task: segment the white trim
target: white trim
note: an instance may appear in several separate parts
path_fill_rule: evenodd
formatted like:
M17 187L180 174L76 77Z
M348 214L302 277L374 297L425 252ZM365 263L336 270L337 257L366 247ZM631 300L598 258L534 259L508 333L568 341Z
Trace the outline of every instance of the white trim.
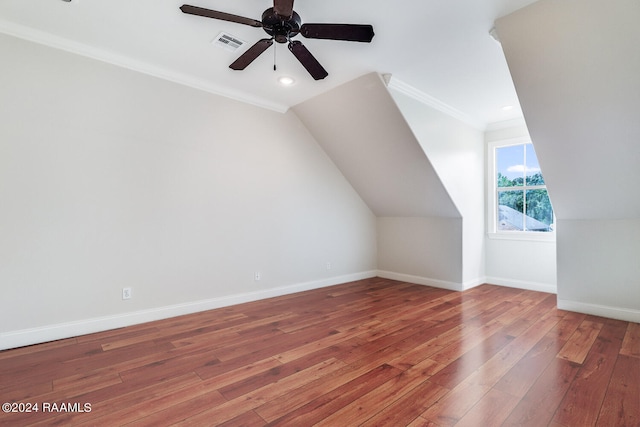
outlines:
M488 238L494 240L505 240L528 241L555 244L556 240L556 235L555 231L549 232L530 232L508 231L501 232L493 232L487 233Z
M521 136L519 137L490 141L486 143L487 152L486 155L486 170L487 174L486 189L487 200L486 209L486 223L487 235L489 239L496 239L526 241L546 241L555 242L555 230L548 232L514 231L497 231L497 214L498 210L496 194L498 190L496 183L496 161L495 154L497 148L530 144L533 146L533 140L528 136ZM537 188L537 186L524 186L516 188L525 191L531 188ZM557 226L554 214L554 226ZM546 185L542 186L546 191Z
M480 277L473 280L471 280L463 282L462 287L463 290L467 290L487 283L486 278L487 277Z
M494 277L482 277L462 283L452 282L401 273L379 270L378 269L377 276L383 278L445 289L455 291L464 291L478 286L484 284L490 284L518 289L557 294L557 287L553 284L524 281Z
M0 333L0 350L14 348L93 333L189 314L274 297L375 277L377 271L366 271L362 272L263 290L167 306L114 315L80 320L45 326Z
M640 312L639 310L608 306L558 299L557 304L558 308L564 310L571 311L608 318L626 321L629 322L640 323Z
M494 277L483 277L461 283L446 281L407 274L380 270L378 269L377 276L383 278L445 289L455 291L464 291L478 286L484 284L490 284L518 289L557 294L557 289L556 285L552 284L525 281Z
M487 277L486 280L487 283L505 287L535 291L540 292L550 293L557 294L557 286L553 284L526 281L511 279L495 277Z
M80 43L42 31L6 21L0 19L0 32L12 36L50 47L97 60L162 79L217 95L226 97L249 104L281 113L285 113L290 107L259 98L243 92L231 90L227 86L217 85L205 80L197 78L132 58Z
M408 84L403 82L392 75L388 84L388 88L393 89L418 101L463 122L479 130L484 131L486 127L486 123L483 123L476 120L457 109L431 96Z
M484 279L479 279L462 283L453 282L406 274L382 270L378 270L377 276L382 278L406 282L421 285L445 289L455 291L461 291L466 290L484 283Z

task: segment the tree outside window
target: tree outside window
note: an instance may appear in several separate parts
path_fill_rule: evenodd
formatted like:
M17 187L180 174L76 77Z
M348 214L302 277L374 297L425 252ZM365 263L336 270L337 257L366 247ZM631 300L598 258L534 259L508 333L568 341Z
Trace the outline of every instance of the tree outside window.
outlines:
M554 228L554 220L553 209L532 143L525 143L514 145L495 147L496 193L497 210L496 215L496 231L505 231L551 232Z

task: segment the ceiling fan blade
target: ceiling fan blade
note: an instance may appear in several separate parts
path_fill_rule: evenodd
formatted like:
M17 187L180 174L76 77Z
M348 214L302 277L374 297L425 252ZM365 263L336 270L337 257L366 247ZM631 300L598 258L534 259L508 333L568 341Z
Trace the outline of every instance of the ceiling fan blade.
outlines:
M180 9L183 13L211 18L247 25L254 27L261 27L263 26L261 22L253 19L227 13L184 4L186 5L181 6Z
M303 24L301 27L300 32L305 38L326 39L362 42L371 42L374 35L373 27L371 25L349 24L320 24L313 23L309 24Z
M278 15L287 19L291 18L293 11L293 6L294 0L274 0L274 10Z
M316 59L301 42L296 40L297 41L291 41L288 46L290 50L315 80L323 79L328 76L328 73Z
M260 55L268 48L273 44L273 39L261 39L252 46L232 63L229 67L234 70L243 70L249 65Z

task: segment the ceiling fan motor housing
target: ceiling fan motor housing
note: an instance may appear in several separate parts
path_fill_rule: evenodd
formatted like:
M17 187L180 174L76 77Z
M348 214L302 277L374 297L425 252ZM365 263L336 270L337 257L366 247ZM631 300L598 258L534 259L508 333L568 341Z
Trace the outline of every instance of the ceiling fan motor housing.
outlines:
M276 42L281 43L287 43L293 37L300 33L301 19L299 15L294 11L289 19L284 19L275 12L274 8L268 8L262 15L262 20L263 28L267 34L273 37Z

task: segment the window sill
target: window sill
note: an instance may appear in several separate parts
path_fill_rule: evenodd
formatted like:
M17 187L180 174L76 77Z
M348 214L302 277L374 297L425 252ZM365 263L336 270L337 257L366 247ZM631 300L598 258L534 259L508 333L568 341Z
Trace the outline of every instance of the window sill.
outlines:
M555 243L556 239L556 236L555 232L544 233L530 232L521 232L515 231L513 232L492 232L487 234L489 239L496 240L504 240L527 241L544 242Z

